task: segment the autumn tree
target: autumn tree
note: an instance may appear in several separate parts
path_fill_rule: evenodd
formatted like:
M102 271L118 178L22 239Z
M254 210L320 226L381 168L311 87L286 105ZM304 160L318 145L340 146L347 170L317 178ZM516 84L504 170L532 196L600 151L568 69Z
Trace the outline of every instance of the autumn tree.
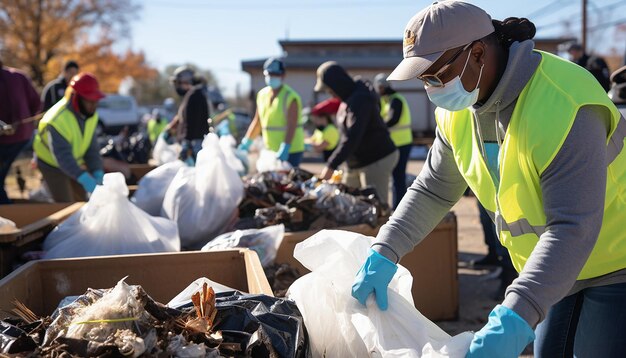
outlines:
M110 51L113 40L129 36L129 22L138 16L139 6L132 0L0 0L0 55L5 63L29 70L35 83L41 86L58 73L58 67L51 71L49 65L56 59L67 57L76 51L78 46L85 46L81 50L91 50L104 58L114 53ZM143 61L143 54L139 53L126 58L132 61L140 59ZM88 67L88 62L81 51L77 60ZM98 37L91 49L89 38Z

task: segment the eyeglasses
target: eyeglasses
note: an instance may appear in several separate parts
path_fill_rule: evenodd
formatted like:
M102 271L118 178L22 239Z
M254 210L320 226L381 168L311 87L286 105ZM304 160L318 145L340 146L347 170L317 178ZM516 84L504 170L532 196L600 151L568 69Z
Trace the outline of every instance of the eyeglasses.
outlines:
M475 42L471 42L462 48L434 74L430 75L430 74L419 76L417 78L425 83L426 86L431 87L444 87L444 82L438 77L451 66L453 62L457 60L460 55L469 48Z

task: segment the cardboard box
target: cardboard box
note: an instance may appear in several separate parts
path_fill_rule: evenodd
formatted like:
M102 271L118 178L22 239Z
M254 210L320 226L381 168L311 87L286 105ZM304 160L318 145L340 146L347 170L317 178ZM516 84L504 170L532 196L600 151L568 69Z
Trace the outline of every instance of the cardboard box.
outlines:
M138 182L142 177L143 177L149 172L156 168L156 166L149 164L129 164L129 167L131 172L135 177Z
M442 221L414 250L403 257L400 263L410 271L413 277L412 293L416 308L430 320L453 320L458 318L458 304L457 245L457 226L455 214L450 211ZM302 274L310 272L292 256L296 244L310 237L318 231L311 231L286 233L277 253L276 263L288 263ZM332 228L360 233L367 236L376 236L381 226L374 228L365 224L360 225Z
M152 298L166 304L192 282L202 276L243 292L273 295L256 253L247 249L206 252L190 252L135 255L123 255L98 257L33 261L23 266L0 281L0 311L11 311L13 300L17 299L39 315L50 315L64 297L84 294L88 288L111 288L122 278L128 276L126 283L141 285Z
M412 294L416 308L424 315L431 320L458 320L458 311L459 305L458 290L457 227L456 216L451 211L442 221L414 250L403 257L400 263L410 271L413 277Z
M0 205L0 216L15 222L17 230L8 232L0 233L0 279L10 272L15 260L22 252L27 251L40 244L50 231L67 218L81 208L84 204L82 201L77 203L62 203L22 204Z
M295 268L303 275L309 272L298 260L293 257L293 253L296 245L322 230L308 230L310 231L286 232L277 253L275 261L278 264L286 263ZM346 226L334 228L329 228L333 230L342 230L354 232L369 236L375 236L378 232L380 226L374 228L367 224L360 224L358 225Z

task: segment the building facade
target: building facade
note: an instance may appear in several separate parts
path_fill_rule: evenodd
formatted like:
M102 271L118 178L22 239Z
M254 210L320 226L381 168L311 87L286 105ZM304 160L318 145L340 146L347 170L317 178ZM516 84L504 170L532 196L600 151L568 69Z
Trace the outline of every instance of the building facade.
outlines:
M380 72L389 74L403 58L401 40L284 40L279 42L283 52L280 56L284 60L287 70L285 82L300 94L304 107L311 107L328 96L322 93L317 93L313 90L316 80L316 68L325 61L334 60L345 68L353 77L358 76L364 79L371 80ZM421 81L408 81L394 82L393 87L407 98L412 113L412 130L419 136L433 136L435 127L434 107L429 101ZM265 86L262 66L266 58L242 61L242 69L251 75L251 91L255 93ZM573 39L536 39L536 48L557 54L559 44Z

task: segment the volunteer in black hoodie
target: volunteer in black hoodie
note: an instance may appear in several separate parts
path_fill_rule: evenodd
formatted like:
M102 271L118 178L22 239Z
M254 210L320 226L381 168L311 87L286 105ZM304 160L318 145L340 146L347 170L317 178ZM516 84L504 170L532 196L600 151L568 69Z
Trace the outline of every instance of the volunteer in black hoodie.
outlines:
M334 171L345 161L348 170L344 176L344 183L353 187L373 186L383 202L388 203L389 185L392 171L398 160L399 154L380 115L379 101L375 93L360 80L354 81L340 65L332 61L321 64L317 71L317 82L314 90L318 92L325 90L332 96L339 98L342 102L337 113L336 119L341 138L333 154L328 160L324 169L321 174L321 179L329 179Z

